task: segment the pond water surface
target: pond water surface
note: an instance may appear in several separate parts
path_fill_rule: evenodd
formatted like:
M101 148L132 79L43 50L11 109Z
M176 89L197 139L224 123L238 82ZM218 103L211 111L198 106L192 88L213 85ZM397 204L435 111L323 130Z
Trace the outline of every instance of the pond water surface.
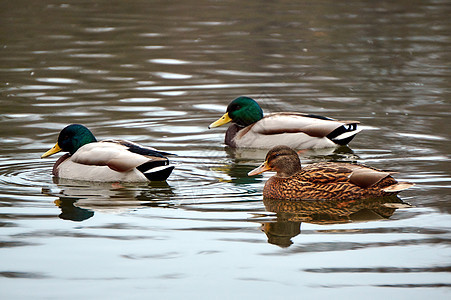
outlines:
M450 198L450 87L451 7L449 1L318 1L68 1L5 1L0 14L0 113L0 295L2 299L143 299L151 296L170 298L278 298L324 297L349 298L442 299L451 295ZM345 148L302 153L303 164L321 161L357 162L399 172L394 177L417 184L388 203L359 203L347 210L316 202L292 208L297 214L287 213L280 204L262 202L263 183L273 174L247 178L247 173L263 161L266 150L232 150L223 145L225 128L210 130L206 127L223 114L228 103L240 94L254 97L266 112L299 111L361 122L364 130ZM134 184L99 184L52 179L51 171L56 158L40 159L40 155L53 145L61 128L73 122L87 125L99 139L114 138L127 139L178 154L170 160L177 166L166 183Z

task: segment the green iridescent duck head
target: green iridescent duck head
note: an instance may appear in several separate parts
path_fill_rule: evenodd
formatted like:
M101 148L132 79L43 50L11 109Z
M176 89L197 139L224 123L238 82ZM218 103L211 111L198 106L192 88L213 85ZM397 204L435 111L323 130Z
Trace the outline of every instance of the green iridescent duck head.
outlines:
M49 150L40 157L44 158L59 152L61 151L68 152L73 155L78 149L84 145L89 143L96 142L96 139L89 129L82 125L78 124L71 124L66 127L61 131L59 135L58 140L54 147Z
M232 101L227 107L227 111L221 118L209 125L209 128L214 128L232 122L242 127L248 126L262 119L263 117L263 112L261 108L257 102L251 98L247 97L241 96Z

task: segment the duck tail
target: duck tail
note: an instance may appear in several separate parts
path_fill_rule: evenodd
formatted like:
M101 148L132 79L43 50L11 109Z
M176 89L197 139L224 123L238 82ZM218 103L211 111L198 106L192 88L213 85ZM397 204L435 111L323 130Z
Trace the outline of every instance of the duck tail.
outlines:
M356 134L363 130L357 127L358 123L357 122L355 123L351 123L345 124L337 128L333 131L327 135L327 138L334 142L335 144L342 145L346 145L351 142L352 139L354 138Z
M393 193L394 192L399 192L406 189L413 187L415 185L414 183L406 182L398 182L398 183L391 185L382 189L385 192Z
M164 181L169 177L172 172L175 166L169 165L169 161L165 160L167 161L149 161L137 167L138 170L143 173L146 178L151 181Z

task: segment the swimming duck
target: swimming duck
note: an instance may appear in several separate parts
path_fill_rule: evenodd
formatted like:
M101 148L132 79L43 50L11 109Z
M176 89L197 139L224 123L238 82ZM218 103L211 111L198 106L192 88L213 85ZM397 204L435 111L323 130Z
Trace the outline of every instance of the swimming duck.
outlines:
M208 128L214 128L232 122L227 131L225 137L225 143L231 147L236 148L263 148L268 149L277 145L286 145L296 149L314 149L334 147L348 144L361 129L357 128L359 121L340 121L327 117L310 114L291 112L286 112L272 113L264 116L261 108L257 102L251 98L242 96L232 101L228 106L225 114L216 121L210 124Z
M305 199L318 200L332 200L361 199L383 197L397 194L397 193L414 185L413 183L405 182L398 182L390 175L392 173L357 164L328 162L312 164L301 168L301 163L298 154L292 149L286 146L276 146L269 151L263 164L248 173L249 176L256 175L266 171L273 171L277 172L275 176L271 177L266 183L263 190L263 197L268 199L291 200L301 200Z
M78 180L112 182L120 181L127 182L160 181L166 180L174 168L174 166L170 166L168 160L165 156L171 153L162 152L150 147L146 147L126 140L106 140L98 142L90 130L84 126L79 124L71 124L64 128L60 133L57 142L55 146L42 155L41 158L47 157L61 151L68 152L57 160L53 168L52 174L57 177Z

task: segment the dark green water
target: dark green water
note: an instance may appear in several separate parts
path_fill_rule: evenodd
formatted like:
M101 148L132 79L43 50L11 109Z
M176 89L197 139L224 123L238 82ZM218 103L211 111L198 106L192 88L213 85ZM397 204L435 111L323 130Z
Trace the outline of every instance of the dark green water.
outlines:
M346 299L391 297L397 299L444 299L450 295L451 278L450 251L450 90L451 4L447 1L349 1L342 3L327 1L189 1L12 1L3 3L0 15L0 258L0 295L2 299L76 299L211 298L296 299L310 297ZM266 151L234 151L223 146L224 128L208 130L207 126L222 115L228 103L240 94L256 98L266 112L299 111L361 122L364 130L343 150L302 153L303 164L326 160L353 161L399 172L395 178L416 183L415 187L400 194L400 200L411 205L357 209L351 214L314 214L290 215L268 211L262 200L263 184L271 174L251 179L245 174L261 162ZM41 160L40 155L53 145L60 130L69 123L83 123L100 139L123 138L176 153L176 168L166 184L95 184L51 179L51 169L56 158Z

